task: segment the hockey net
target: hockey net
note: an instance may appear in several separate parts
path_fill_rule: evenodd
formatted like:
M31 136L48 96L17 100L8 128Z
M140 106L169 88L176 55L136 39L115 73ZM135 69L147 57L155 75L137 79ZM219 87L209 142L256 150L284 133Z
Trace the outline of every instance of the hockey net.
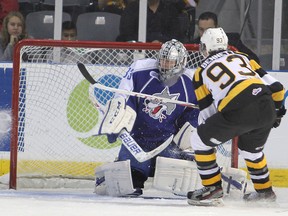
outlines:
M119 140L113 144L108 144L106 136L93 136L97 131L97 127L101 121L102 113L95 108L95 106L104 106L109 99L113 97L113 93L93 88L83 77L76 66L76 62L82 62L97 81L104 85L117 88L121 78L129 66L135 60L147 57L156 58L160 45L147 43L113 43L56 41L52 40L23 40L17 46L15 50L13 68L13 93L12 112L13 120L11 142L10 171L10 179L9 184L10 188L20 188L27 187L31 188L72 187L90 187L94 179L95 168L101 164L114 161L117 156L120 144ZM220 147L218 154L218 163L222 166L231 166L231 143ZM197 45L186 45L190 53L187 66L193 68L197 66L201 60Z

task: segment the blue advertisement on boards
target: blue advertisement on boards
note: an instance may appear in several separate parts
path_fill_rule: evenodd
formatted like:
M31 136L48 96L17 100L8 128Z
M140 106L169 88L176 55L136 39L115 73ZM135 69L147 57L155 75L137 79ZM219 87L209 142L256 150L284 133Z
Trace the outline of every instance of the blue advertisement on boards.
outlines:
M12 119L11 114L11 110L12 90L12 68L0 68L0 151L10 151L10 139L11 123Z

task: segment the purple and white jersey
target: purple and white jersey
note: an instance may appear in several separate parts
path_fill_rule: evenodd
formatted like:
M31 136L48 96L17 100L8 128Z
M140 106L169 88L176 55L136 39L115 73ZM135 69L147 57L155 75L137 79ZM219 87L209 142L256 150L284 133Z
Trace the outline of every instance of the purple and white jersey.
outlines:
M131 134L138 144L145 147L146 150L155 148L173 134L175 135L187 120L196 128L198 124L198 117L199 113L198 109L190 108L170 103L166 103L156 100L147 99L131 96L121 95L127 99L127 105L134 109L137 114L136 120L133 128ZM185 71L180 77L176 83L171 86L164 85L159 79L158 61L154 59L142 59L144 60L139 60L132 64L121 81L119 88L141 93L188 102L191 103L197 104L197 102L192 81L194 71L186 68Z

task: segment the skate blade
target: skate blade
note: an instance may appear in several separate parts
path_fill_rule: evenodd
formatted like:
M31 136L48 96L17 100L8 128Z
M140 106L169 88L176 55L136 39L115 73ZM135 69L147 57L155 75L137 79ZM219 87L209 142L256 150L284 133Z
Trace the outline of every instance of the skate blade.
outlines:
M194 200L188 199L188 201L187 201L189 205L198 206L212 206L216 207L220 206L224 206L224 203L222 198L216 198L218 199L214 199L198 200Z

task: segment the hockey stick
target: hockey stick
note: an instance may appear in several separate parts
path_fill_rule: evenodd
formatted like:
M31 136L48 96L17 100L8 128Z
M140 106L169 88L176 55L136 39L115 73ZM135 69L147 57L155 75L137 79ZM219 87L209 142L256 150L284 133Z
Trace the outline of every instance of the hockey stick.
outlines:
M95 87L100 89L109 91L137 97L150 99L151 100L157 100L166 103L171 103L183 106L185 106L193 108L200 108L196 105L191 103L189 103L182 101L175 100L167 98L160 97L152 95L124 90L125 89L119 89L111 87L106 86L99 83L92 77L86 68L84 64L80 63L77 63L78 68L87 81L89 82Z
M154 157L163 151L172 141L174 137L172 134L165 142L161 144L156 148L152 150L149 152L145 152L131 136L126 130L122 130L119 134L118 137L122 142L122 143L129 151L135 158L137 161L142 162L146 161ZM99 128L95 128L90 131L91 132L85 133L76 133L76 135L75 136L83 138L87 138L92 136L96 136L103 135L105 134L99 134L98 132Z
M143 162L148 160L154 157L164 150L172 141L173 139L173 135L172 135L163 143L159 146L153 150L149 152L145 152L137 143L126 130L122 130L119 135L118 138L120 138L122 142L122 143L129 151L139 162Z

